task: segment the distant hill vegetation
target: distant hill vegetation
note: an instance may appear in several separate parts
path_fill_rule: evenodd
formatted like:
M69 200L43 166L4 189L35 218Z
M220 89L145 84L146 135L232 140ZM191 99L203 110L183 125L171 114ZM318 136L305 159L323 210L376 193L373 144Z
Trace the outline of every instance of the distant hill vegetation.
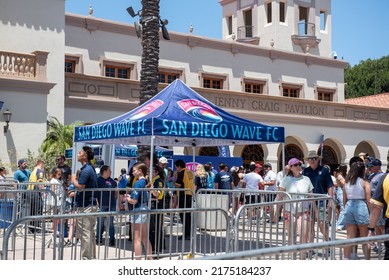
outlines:
M361 62L353 67L349 66L345 71L345 81L346 85L345 90L345 98L352 98L372 95L382 93L389 92L389 56L385 56L375 60L369 59Z

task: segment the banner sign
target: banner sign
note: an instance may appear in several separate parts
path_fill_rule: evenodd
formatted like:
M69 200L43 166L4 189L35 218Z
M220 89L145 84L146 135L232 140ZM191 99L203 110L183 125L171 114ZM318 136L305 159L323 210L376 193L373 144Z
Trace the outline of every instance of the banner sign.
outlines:
M75 127L75 142L96 142L104 143L104 139L137 138L133 141L126 141L126 143L143 144L147 137L156 136L156 139L162 139L158 145L174 146L174 142L185 141L202 138L209 145L233 145L233 141L249 142L283 143L285 140L284 127L268 126L235 116L225 111L213 104L191 89L180 80L176 80L147 102L133 110L113 119L92 125Z

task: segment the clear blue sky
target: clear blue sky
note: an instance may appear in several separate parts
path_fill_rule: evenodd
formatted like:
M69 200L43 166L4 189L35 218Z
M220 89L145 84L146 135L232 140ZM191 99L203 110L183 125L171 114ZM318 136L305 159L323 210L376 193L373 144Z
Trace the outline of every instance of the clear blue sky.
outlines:
M374 59L389 55L389 37L388 24L389 0L332 0L332 39L333 50L337 52L339 58L342 58L353 65L369 58ZM221 7L217 0L160 0L160 12L161 18L169 19L168 30L185 33L187 33L191 23L194 29L193 33L196 35L214 38L221 38ZM89 4L92 4L94 11L93 15L96 17L122 22L133 23L134 19L127 14L126 9L128 6L132 6L136 12L141 9L141 0L66 0L65 5L66 12L78 14L87 15L88 13Z

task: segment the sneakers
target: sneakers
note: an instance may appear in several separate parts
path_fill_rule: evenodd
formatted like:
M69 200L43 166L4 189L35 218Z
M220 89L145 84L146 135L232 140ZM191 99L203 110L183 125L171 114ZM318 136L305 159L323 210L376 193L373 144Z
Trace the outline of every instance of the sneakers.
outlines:
M381 244L377 245L379 246L376 245L374 246L373 251L378 254L379 253L383 253L385 249L383 245Z
M98 240L96 240L96 245L104 245L104 241L103 243L102 239Z
M70 239L66 239L68 240L64 243L64 247L80 246L81 245L81 241L79 240L75 241L77 242L72 242Z
M338 232L343 230L343 227L339 226L337 226L336 228L336 232L337 230Z
M314 250L308 250L310 251L306 252L306 259L311 259L316 255L316 251Z

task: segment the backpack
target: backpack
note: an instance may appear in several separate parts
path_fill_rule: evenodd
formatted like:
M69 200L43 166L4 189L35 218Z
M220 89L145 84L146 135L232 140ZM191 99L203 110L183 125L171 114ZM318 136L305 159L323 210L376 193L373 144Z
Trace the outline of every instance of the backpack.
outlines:
M194 192L194 173L186 168L184 170L184 174L183 179L184 185L186 189L191 189L192 191L191 193L190 191L186 191L186 195L192 195L192 192L195 193Z
M215 174L213 172L209 172L208 175L207 179L208 181L207 188L210 189L214 189L214 180Z

